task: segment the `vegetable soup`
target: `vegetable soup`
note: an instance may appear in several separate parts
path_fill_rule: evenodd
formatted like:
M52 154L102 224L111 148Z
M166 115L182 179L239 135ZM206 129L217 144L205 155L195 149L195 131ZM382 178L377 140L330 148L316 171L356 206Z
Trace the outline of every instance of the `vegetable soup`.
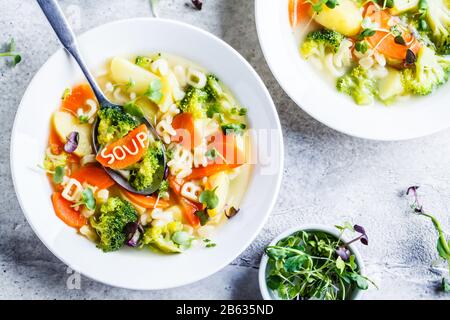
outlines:
M370 105L376 100L388 105L403 97L424 96L431 94L447 82L450 71L450 0L380 0L376 1L346 0L289 0L289 12L290 22L296 32L302 34L300 42L300 53L302 57L333 77L337 90L352 97L357 105Z
M56 215L65 223L93 242L104 252L116 251L125 246L151 249L165 253L180 253L196 245L209 248L216 245L211 239L219 226L238 214L252 170L247 157L250 144L248 134L247 109L241 106L231 93L217 77L189 61L172 55L158 53L130 58L115 57L108 64L107 72L97 79L109 101L123 106L123 110L100 107L89 85L83 83L67 89L62 94L60 107L52 115L48 146L45 155L44 166L53 187L52 201ZM112 170L128 181L136 192L131 192L118 185L108 174L105 168ZM164 178L154 193L146 195L140 193L156 183L155 173L164 171ZM144 117L154 128L154 136L143 122ZM97 155L93 144L95 138L99 146ZM98 122L98 129L93 133L94 124ZM160 165L163 157L167 166Z

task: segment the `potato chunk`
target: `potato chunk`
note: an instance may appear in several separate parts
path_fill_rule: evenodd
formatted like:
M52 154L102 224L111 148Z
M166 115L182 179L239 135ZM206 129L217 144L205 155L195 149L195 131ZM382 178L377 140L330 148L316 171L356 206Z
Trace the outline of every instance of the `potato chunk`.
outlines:
M392 15L398 15L408 11L416 8L419 2L419 0L395 0L394 5L394 7L389 10Z
M314 15L314 20L318 23L327 28L338 32L346 36L354 36L358 34L361 28L361 24L363 19L361 10L356 3L350 0L340 0L338 5L333 9L328 8L325 4L322 7L322 11L319 13ZM312 11L310 15L313 15Z
M91 126L87 124L83 124L79 123L78 119L69 113L61 111L58 111L53 114L52 120L54 128L61 140L65 143L67 142L67 137L73 132L79 132L79 140L77 149L74 152L75 155L82 157L93 153L91 143Z
M111 63L111 71L112 77L115 83L120 84L125 84L131 81L135 84L129 89L139 95L144 94L147 90L153 80L159 79L159 77L149 71L134 64L128 60L120 57L115 57Z
M401 72L392 68L388 68L389 72L387 76L379 81L379 93L380 99L386 102L402 94L404 90L401 76Z
M208 210L208 216L213 217L220 213L224 210L226 203L229 191L230 180L227 174L223 172L220 172L208 178L207 185L207 189L212 190L216 190L215 192L219 200L217 207L213 209Z

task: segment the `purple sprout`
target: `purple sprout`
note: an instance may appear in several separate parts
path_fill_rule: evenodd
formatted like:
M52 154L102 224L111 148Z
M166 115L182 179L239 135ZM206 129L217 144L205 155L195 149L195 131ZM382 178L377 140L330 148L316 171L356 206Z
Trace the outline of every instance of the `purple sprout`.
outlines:
M345 246L341 246L337 248L336 251L335 251L338 256L342 258L341 259L345 261L349 260L351 253L349 249L348 250Z
M198 11L202 10L203 2L203 0L191 0L191 2L195 9L200 10Z
M412 205L412 207L415 213L424 213L423 206L420 202L418 196L417 190L419 189L419 186L412 186L408 188L406 192L406 195L408 195L412 194L414 197L414 202Z
M69 153L73 153L78 148L79 138L79 133L77 132L71 132L68 137L67 140L66 145L65 143L64 148L65 152Z
M169 175L169 168L170 167L166 166L164 172L164 179L167 179Z
M128 223L125 227L126 240L126 244L131 247L137 247L140 243L140 239L144 231L143 227L137 222L130 222L132 223Z
M351 254L350 250L348 248L349 245L355 242L359 241L364 245L368 246L368 237L365 230L362 226L356 225L353 226L354 231L360 234L359 236L337 248L335 252L342 260L346 261L350 258Z

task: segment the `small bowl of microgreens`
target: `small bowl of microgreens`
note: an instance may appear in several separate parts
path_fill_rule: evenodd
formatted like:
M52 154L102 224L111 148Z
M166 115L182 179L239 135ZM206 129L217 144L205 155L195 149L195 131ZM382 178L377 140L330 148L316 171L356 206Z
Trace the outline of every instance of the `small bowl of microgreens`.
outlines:
M333 228L320 225L310 225L299 228L293 228L286 231L273 240L267 248L261 262L259 273L259 282L262 295L265 300L355 300L359 298L362 291L367 290L370 283L375 284L365 276L364 263L356 247L357 242L368 246L368 238L363 226L347 224ZM347 236L351 233L355 236L352 240L347 241Z

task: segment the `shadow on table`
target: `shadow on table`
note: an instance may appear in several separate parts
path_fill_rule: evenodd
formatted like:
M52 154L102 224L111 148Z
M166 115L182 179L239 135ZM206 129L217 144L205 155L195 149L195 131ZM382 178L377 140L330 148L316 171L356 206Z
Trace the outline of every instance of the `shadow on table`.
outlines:
M258 276L258 270L251 267L246 267L245 271L237 273L239 275L233 279L230 284L231 292L230 299L235 300L261 300L262 298L259 287Z
M2 250L1 255L7 257L8 260L13 260L12 263L13 268L8 268L8 272L11 272L10 276L16 279L24 281L29 285L33 281L32 288L45 288L64 287L64 282L66 270L66 266L51 253L37 237L28 225L25 223L20 225L16 232L9 238L8 243L1 243Z

